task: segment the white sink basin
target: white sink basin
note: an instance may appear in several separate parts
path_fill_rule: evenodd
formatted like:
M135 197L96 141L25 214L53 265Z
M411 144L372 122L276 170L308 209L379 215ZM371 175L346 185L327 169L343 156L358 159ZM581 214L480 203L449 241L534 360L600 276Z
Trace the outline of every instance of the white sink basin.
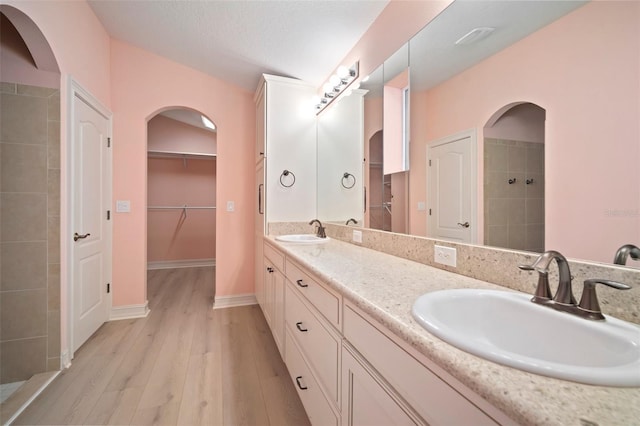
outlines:
M640 385L640 327L608 316L605 321L593 321L581 318L532 303L528 295L503 291L471 289L453 289L428 293L418 298L413 306L412 313L415 319L430 332L441 339L465 351L498 363L537 374L594 385L631 387Z
M323 238L318 237L313 234L290 234L286 235L275 236L277 241L294 243L303 244L322 244L327 243L330 239L329 237Z

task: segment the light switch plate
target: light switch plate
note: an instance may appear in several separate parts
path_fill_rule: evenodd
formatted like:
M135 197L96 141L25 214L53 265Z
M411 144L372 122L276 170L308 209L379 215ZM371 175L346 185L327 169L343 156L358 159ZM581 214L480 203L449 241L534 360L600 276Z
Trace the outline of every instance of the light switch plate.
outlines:
M353 230L353 233L352 238L353 242L362 243L362 231L357 230Z
M454 267L458 266L457 265L457 250L454 248L435 245L434 248L434 262Z
M235 206L234 201L227 201L226 211L227 210L229 212L234 212L235 210Z
M420 211L425 211L426 209L426 203L422 201L417 203L417 210Z
M116 212L122 213L129 212L130 212L130 200L117 200L116 203Z

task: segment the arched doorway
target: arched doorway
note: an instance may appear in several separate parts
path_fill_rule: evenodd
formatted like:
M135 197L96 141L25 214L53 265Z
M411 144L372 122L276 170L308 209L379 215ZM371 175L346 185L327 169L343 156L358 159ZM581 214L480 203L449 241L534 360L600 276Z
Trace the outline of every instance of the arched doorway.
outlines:
M2 266L0 292L2 325L0 347L2 366L0 370L0 387L3 401L27 381L44 383L61 368L60 255L60 72L53 52L45 37L34 22L20 10L7 5L0 5L0 74L1 122L0 149L2 179L0 185ZM2 411L3 423L16 414ZM15 398L26 397L25 402L31 396L21 392L15 394Z
M525 102L519 102L507 105L495 112L484 127L484 241L486 245L519 250L543 252L545 247L545 114L545 110L536 104Z
M215 295L217 144L217 128L209 118L196 110L181 107L163 109L147 122L147 247L148 291L149 303L153 309L154 289L148 287L161 280L154 279L172 270L192 268L199 268L197 272L206 276L202 279L210 283L206 297L212 300Z

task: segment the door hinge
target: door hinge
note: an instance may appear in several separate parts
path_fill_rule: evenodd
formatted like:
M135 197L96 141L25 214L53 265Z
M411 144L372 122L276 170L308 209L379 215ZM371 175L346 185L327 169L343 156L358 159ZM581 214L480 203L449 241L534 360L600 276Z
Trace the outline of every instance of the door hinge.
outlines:
M110 283L107 283L107 293L110 293Z
M107 210L107 214L106 217L107 215L107 220L110 220L110 210Z
M111 147L111 139L109 136L107 139L107 147Z

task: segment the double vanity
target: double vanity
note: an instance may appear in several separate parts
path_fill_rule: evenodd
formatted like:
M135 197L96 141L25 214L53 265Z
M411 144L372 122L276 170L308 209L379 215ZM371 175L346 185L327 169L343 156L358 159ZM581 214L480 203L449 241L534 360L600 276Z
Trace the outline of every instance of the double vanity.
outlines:
M433 425L532 424L592 425L635 424L640 418L640 389L637 382L640 378L640 330L636 325L610 318L603 322L592 321L529 303L531 296L497 285L342 241L333 235L319 243L310 235L292 237L264 236L264 281L258 285L256 294L299 395L313 424L352 425L377 424L429 424ZM540 371L516 364L509 364L510 352L521 360L534 359ZM486 353L473 352L475 338L478 347L485 343ZM557 375L554 370L569 371L568 375Z

